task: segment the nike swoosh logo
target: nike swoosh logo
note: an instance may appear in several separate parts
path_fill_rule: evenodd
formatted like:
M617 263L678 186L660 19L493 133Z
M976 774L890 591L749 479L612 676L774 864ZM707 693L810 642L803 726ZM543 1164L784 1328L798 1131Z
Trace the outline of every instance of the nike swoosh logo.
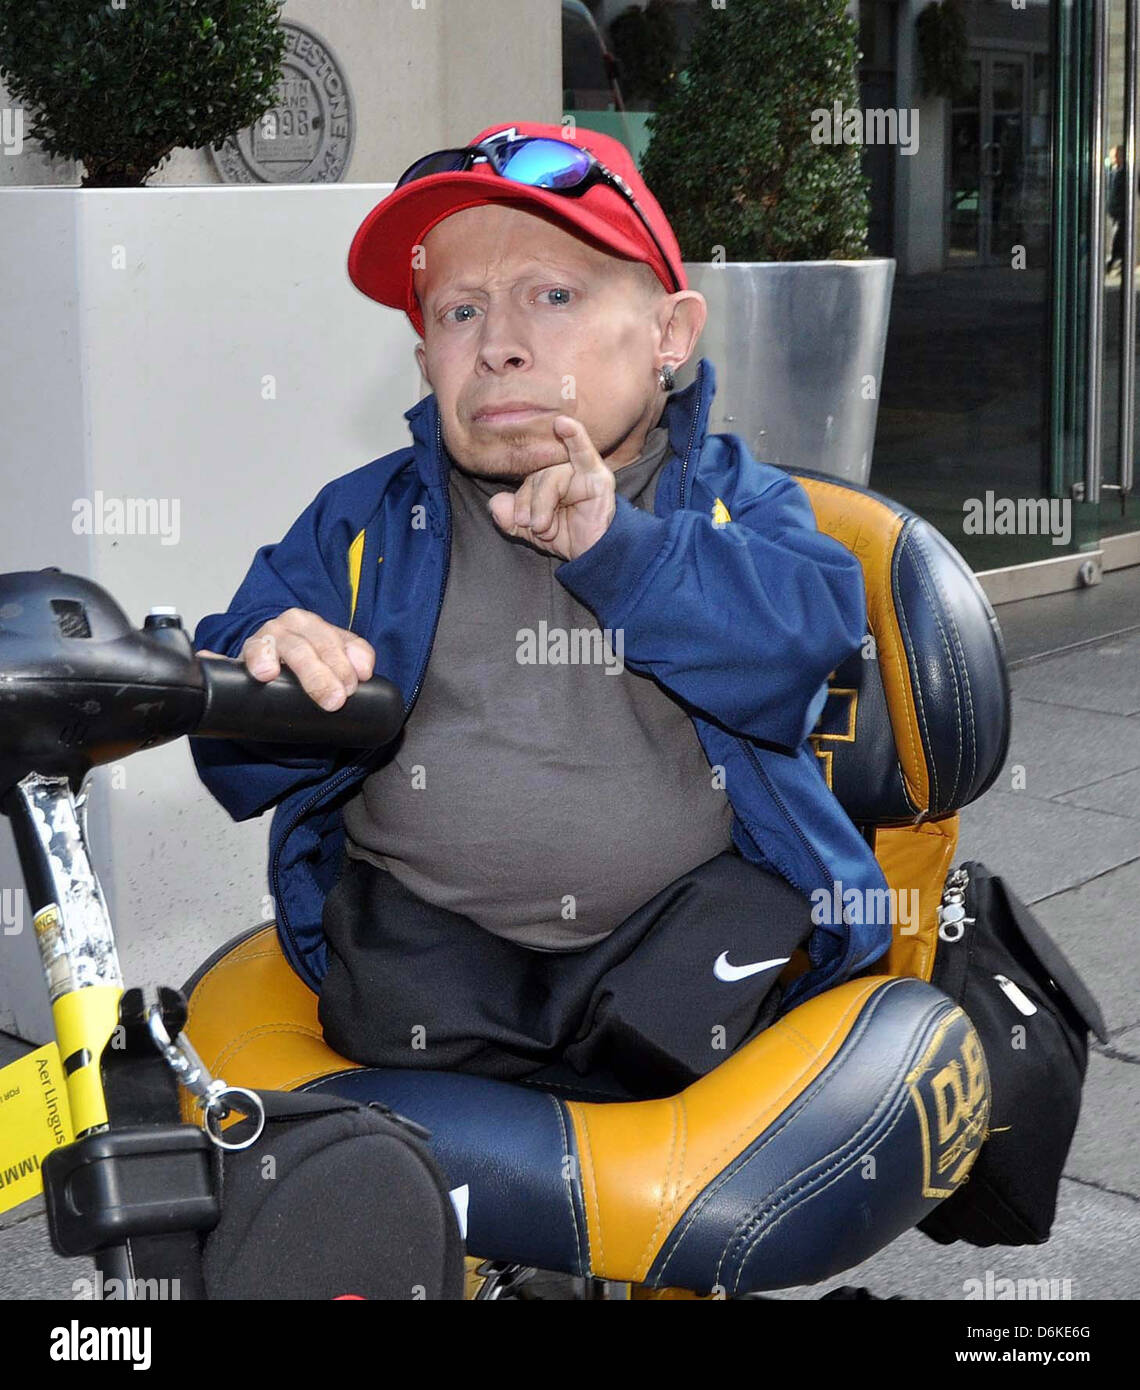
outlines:
M729 965L727 950L717 958L712 971L717 978L726 982L733 982L770 969L788 962L790 957L772 959L741 966Z

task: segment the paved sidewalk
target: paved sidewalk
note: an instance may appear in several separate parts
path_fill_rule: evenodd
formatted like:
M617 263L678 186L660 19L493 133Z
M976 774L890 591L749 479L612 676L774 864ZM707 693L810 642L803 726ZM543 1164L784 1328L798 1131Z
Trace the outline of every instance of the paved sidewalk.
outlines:
M1130 600L1132 622L1140 625L1140 575L1135 569L1107 576L1102 595L1087 591L1002 606L997 610L1010 654L1013 698L1012 740L1005 770L982 800L964 809L956 863L977 858L1005 877L1059 943L1100 1001L1110 1034L1110 1045L1092 1044L1080 1121L1065 1170L1052 1237L1044 1246L978 1249L960 1243L942 1248L917 1231L909 1232L866 1263L821 1285L784 1291L782 1297L813 1298L839 1285L863 1285L882 1298L896 1293L915 1299L963 1299L967 1279L1067 1279L1072 1299L1137 1299L1140 1295L1140 986L1138 912L1140 905L1140 630L1040 658L1032 654L1058 641L1064 647L1091 629L1094 606L1117 613ZM1011 790L1011 770L1024 767L1024 790Z

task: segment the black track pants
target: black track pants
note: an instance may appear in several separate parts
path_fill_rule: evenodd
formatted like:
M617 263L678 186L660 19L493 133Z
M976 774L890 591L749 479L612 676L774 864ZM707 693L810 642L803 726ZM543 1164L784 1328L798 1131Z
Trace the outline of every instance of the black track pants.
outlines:
M501 1079L540 1077L544 1069L586 1077L596 1072L611 1074L633 1096L669 1095L709 1071L770 1023L779 1009L782 961L811 934L810 901L780 878L729 849L681 876L625 919L606 939L579 952L535 951L487 932L466 917L420 900L387 871L345 855L341 876L325 902L323 922L329 950L318 1013L327 1043L345 1057L369 1065L463 1071Z

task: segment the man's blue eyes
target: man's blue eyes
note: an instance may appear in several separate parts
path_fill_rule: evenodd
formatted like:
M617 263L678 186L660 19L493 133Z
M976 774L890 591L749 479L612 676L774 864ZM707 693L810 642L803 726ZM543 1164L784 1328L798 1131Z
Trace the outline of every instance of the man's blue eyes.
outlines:
M549 296L558 296L558 298L546 300L553 307L561 307L569 303L573 292L567 288L555 287L547 290L540 291L538 297ZM461 304L445 312L444 319L450 318L455 322L465 323L472 321L467 312L474 314L477 310L477 306L470 304Z

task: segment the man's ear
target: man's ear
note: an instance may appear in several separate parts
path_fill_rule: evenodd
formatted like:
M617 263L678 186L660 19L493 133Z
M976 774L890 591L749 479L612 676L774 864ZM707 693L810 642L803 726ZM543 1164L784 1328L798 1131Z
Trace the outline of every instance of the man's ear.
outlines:
M431 384L426 365L426 350L422 341L415 346L415 355L422 378L430 387Z
M692 356L708 317L707 300L696 290L683 290L668 296L662 307L662 328L660 352L663 366L667 361L676 371Z

